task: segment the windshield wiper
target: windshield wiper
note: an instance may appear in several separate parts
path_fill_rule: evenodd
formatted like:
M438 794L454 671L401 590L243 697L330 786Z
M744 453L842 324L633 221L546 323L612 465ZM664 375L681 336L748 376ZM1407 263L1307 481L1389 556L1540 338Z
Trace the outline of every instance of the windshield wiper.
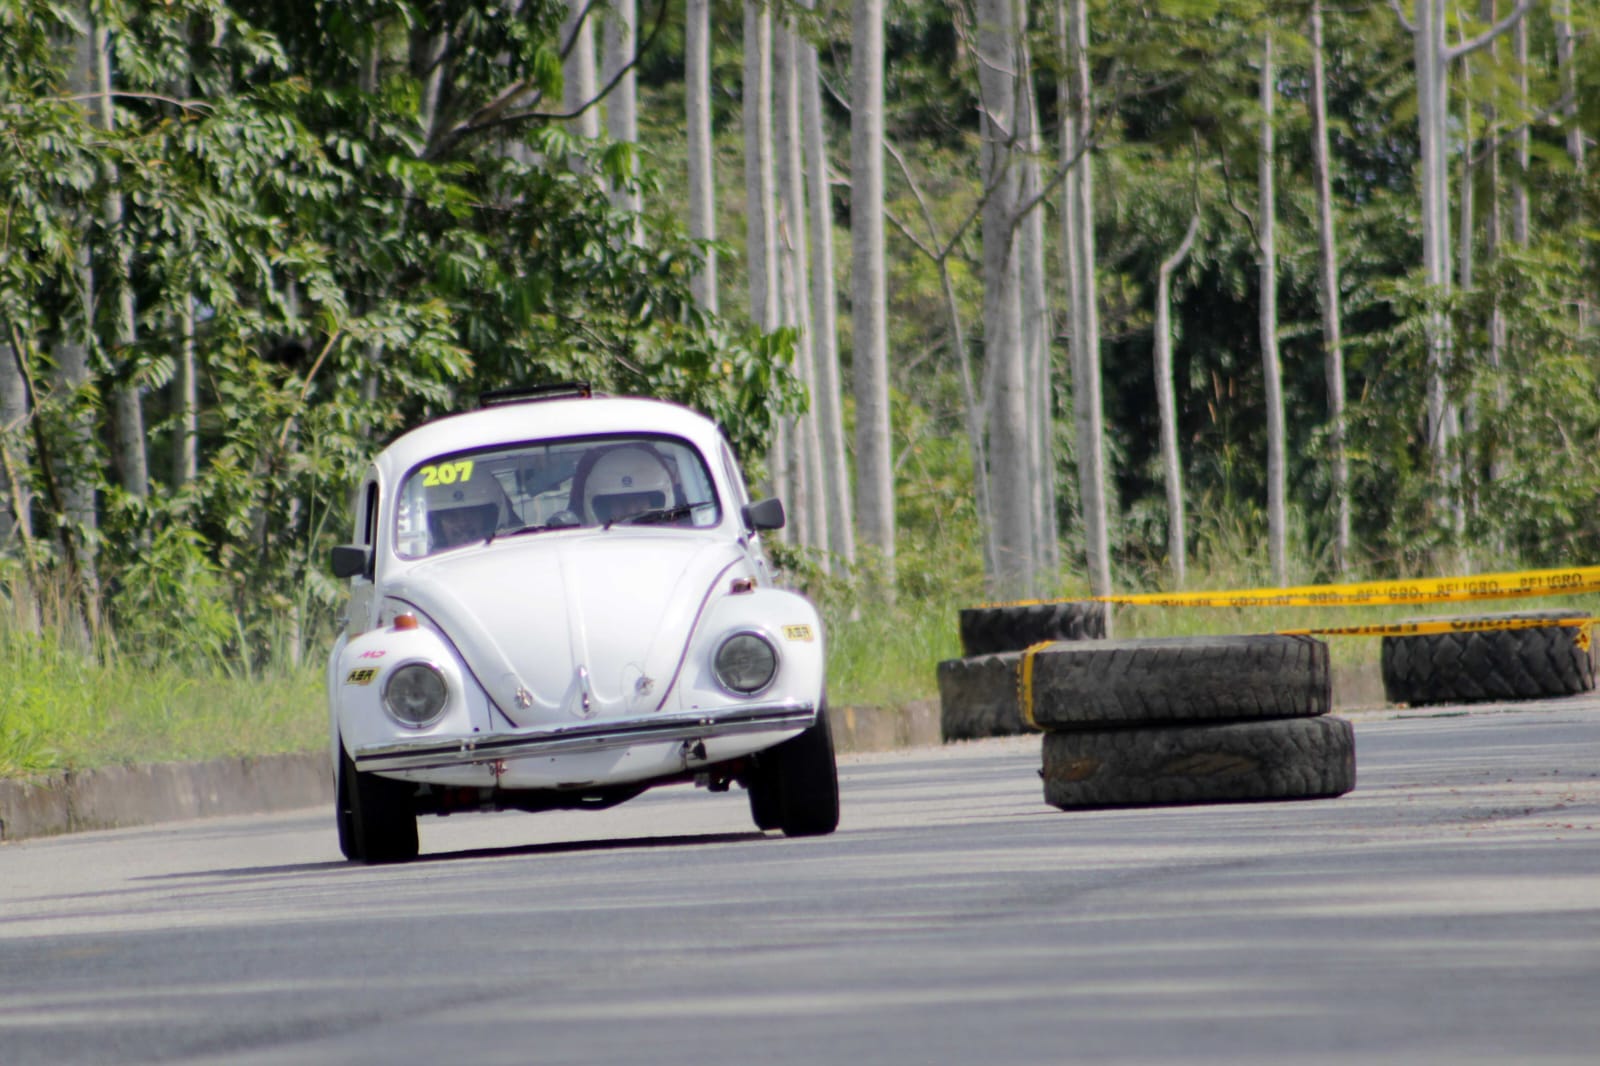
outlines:
M605 524L604 528L608 529L617 524L640 525L656 524L678 520L690 516L693 512L702 507L710 506L710 500L667 507L650 509L613 519Z
M486 543L490 543L498 537L511 537L528 534L564 529L576 528L579 523L575 521L564 522L554 521L543 525L537 524L524 525L514 529L498 530L490 535Z

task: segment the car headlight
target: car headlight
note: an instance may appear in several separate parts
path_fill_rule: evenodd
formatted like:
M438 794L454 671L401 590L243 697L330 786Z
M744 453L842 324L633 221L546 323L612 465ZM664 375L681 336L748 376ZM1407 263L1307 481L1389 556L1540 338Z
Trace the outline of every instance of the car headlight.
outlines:
M746 631L729 636L718 648L713 665L717 680L727 689L741 695L752 695L766 688L776 675L778 662L776 648L763 634Z
M415 662L402 665L391 671L384 683L382 698L385 709L401 724L414 728L422 728L432 724L441 716L446 706L448 689L442 672L431 663Z

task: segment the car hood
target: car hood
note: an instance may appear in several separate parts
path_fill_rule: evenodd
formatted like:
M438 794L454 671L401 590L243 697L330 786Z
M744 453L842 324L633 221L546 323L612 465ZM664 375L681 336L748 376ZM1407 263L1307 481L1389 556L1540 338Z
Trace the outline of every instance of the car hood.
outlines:
M645 713L658 709L676 677L696 622L719 578L745 558L737 543L655 531L616 529L582 534L540 534L462 550L414 566L387 590L387 595L414 605L439 627L498 707L518 726Z

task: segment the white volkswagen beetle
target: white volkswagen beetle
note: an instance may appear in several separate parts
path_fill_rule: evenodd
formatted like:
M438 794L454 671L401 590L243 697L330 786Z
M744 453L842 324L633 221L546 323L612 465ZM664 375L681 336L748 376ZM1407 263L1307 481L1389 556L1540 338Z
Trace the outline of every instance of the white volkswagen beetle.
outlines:
M600 809L625 801L656 785L692 781L716 791L745 787L756 826L793 836L831 833L839 821L835 757L825 705L823 629L810 601L775 585L758 535L785 522L780 500L750 501L731 448L713 422L681 406L648 399L599 397L576 385L493 393L480 410L438 419L406 433L379 454L364 477L356 500L355 543L333 549L333 571L350 582L347 626L330 655L327 679L339 841L348 859L369 862L405 861L418 855L417 815L486 810Z

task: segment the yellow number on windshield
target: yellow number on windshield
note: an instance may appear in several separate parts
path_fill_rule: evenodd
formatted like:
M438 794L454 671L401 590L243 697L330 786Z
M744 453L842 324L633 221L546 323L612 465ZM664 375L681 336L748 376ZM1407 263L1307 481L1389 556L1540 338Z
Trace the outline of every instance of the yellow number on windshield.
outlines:
M474 464L471 459L454 462L435 464L423 467L420 471L424 487L434 487L440 485L450 485L460 481L464 482L470 480Z

